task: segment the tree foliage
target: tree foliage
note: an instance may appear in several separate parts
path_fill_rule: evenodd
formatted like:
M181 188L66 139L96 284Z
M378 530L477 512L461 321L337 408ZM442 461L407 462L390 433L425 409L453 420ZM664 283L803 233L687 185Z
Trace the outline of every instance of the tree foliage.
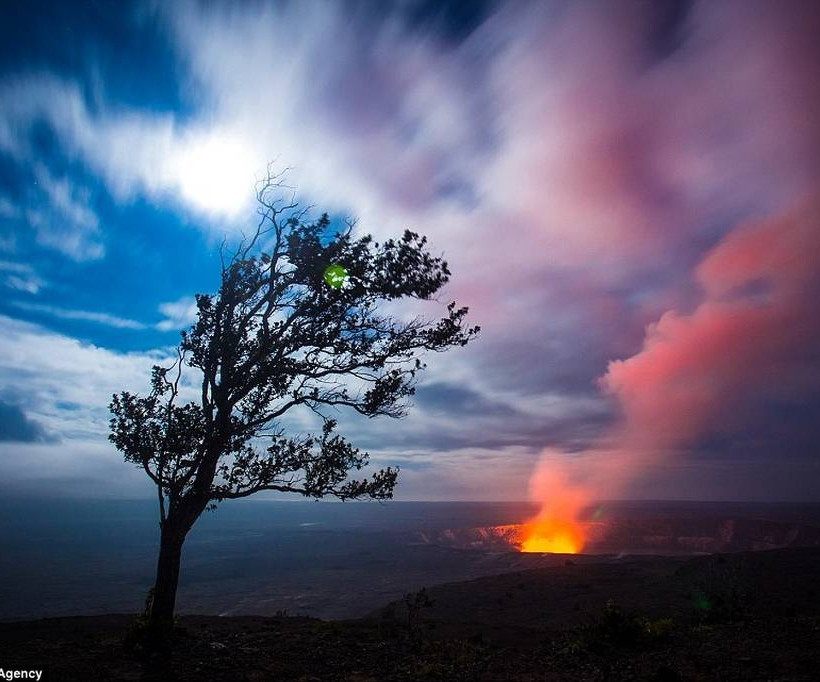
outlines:
M206 506L268 490L298 493L308 497L391 498L398 471L390 466L365 477L354 475L368 464L368 456L336 432L337 422L327 412L343 406L368 417L404 415L418 372L425 368L420 355L467 344L479 330L466 324L467 309L450 302L440 320L400 320L379 311L380 304L398 299L431 299L451 276L446 261L428 251L426 238L408 230L399 238L378 243L369 235L355 236L352 222L334 230L326 214L311 220L307 209L281 199L281 176L269 174L257 192L261 220L252 237L245 238L227 261L224 255L218 293L196 296L197 321L182 334L174 365L153 367L150 392L144 396L123 392L112 397L110 439L128 460L141 467L157 486L161 519L185 511L189 526ZM322 416L323 428L316 434L288 434L280 422L285 414L300 405ZM340 264L349 275L343 287L327 286L322 273L330 265ZM198 400L180 401L187 372L196 377Z

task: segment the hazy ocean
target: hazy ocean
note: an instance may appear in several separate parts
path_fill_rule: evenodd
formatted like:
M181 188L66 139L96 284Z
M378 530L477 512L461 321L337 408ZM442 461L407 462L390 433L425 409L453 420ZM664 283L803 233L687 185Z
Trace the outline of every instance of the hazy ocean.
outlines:
M185 541L178 607L182 612L213 614L307 615L328 618L360 617L408 592L436 584L536 566L542 560L538 556L439 547L414 541L414 531L498 525L522 522L533 509L528 505L507 503L357 503L251 500L229 503L203 516ZM0 506L0 620L139 611L152 582L159 535L154 501L20 501L5 499ZM696 516L721 510L797 519L807 514L816 516L818 508L795 505L721 505L697 503L623 503L615 513L654 516L668 514Z

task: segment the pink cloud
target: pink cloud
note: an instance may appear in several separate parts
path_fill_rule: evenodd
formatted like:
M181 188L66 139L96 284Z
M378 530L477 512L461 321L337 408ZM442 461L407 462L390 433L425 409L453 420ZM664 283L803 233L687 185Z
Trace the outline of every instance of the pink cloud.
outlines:
M820 338L817 295L820 287L820 205L816 201L793 214L738 227L706 256L695 273L705 298L691 314L669 311L649 327L642 349L629 359L613 361L601 381L603 388L616 397L623 412L625 433L630 442L648 448L664 448L688 443L708 430L737 425L745 409L772 397L792 397L820 385L820 376L816 364L816 349Z
M820 389L820 326L817 322L820 310L820 200L814 200L787 214L738 226L703 257L694 274L701 291L701 301L689 312L669 310L647 328L642 348L628 359L612 361L598 383L614 399L620 411L619 422L586 451L573 454L546 449L530 480L531 497L542 504L542 514L558 513L558 518L577 519L582 506L596 499L614 499L631 493L646 477L655 478L664 470L682 470L699 439L721 433L753 432L762 409L771 401L804 401ZM717 494L726 500L732 491ZM734 466L741 478L747 473Z

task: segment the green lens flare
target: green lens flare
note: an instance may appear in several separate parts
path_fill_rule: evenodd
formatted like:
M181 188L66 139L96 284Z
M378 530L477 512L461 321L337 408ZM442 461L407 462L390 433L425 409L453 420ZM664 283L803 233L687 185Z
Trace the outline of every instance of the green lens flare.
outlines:
M324 271L324 279L328 286L338 289L344 285L348 278L347 270L339 264L330 264Z

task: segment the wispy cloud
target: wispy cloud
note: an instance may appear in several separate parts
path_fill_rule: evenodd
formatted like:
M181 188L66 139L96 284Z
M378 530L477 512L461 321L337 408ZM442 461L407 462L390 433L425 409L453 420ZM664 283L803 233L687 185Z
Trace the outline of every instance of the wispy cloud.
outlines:
M65 154L82 161L104 181L110 193L120 201L128 201L140 195L171 205L186 207L207 216L231 217L248 208L252 199L255 174L264 168L269 152L260 150L246 134L239 135L221 123L193 122L184 126L177 122L172 112L157 112L108 107L104 101L92 111L77 83L44 73L33 73L6 80L0 86L0 98L11 104L0 109L0 148L20 162L32 163L36 157L30 141L34 123L46 122L55 132ZM97 218L87 206L87 190L71 186L67 179L50 177L48 169L41 164L37 167L38 183L55 209L66 214L87 238L97 231ZM101 247L76 243L68 253L96 259L102 255ZM33 213L36 230L48 224L41 210ZM49 245L58 246L47 231L41 238Z
M28 223L35 233L37 241L40 245L55 249L78 261L96 260L103 257L105 251L103 246L98 217L91 207L91 193L89 189L78 185L67 177L55 177L44 164L35 164L36 189L33 190L34 196L25 212Z
M11 201L5 197L0 197L0 219L7 219L19 217L20 212L19 208Z
M165 316L165 319L156 324L156 328L162 331L179 331L188 326L196 320L197 316L197 308L195 299L191 297L184 297L176 301L163 303L159 307L159 312Z
M12 224L20 215L20 210L11 200L4 196L0 196L0 252L10 253L15 251L16 247L16 240L11 228Z
M24 397L26 414L62 439L105 437L109 418L107 406L112 394L121 390L146 391L151 365L168 361L169 354L163 351L136 353L120 353L82 342L68 336L50 331L38 325L0 315L3 333L0 337L0 394Z
M4 281L6 285L10 288L32 294L38 293L46 284L45 280L38 276L30 264L8 261L0 261L0 273L6 273Z
M32 294L38 293L45 283L42 279L31 273L23 275L8 275L5 280L6 285L10 288Z
M146 325L135 320L120 317L101 312L78 310L64 308L43 304L19 301L13 301L12 304L20 309L44 314L61 319L86 321L121 329L129 329L136 330L145 329Z

